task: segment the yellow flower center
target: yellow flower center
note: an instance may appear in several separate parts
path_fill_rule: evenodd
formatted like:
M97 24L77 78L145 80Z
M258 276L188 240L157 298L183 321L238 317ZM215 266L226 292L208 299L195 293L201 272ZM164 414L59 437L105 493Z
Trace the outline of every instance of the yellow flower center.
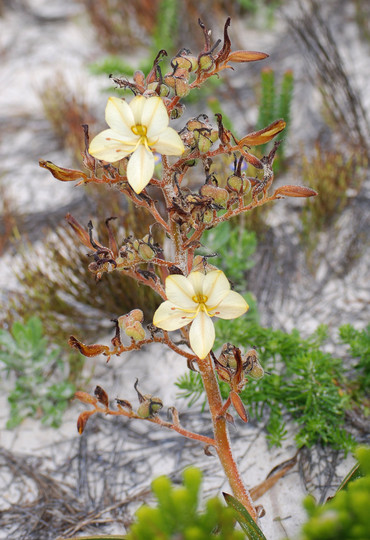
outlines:
M204 295L200 294L193 296L192 299L195 303L202 304L204 304L205 305L208 300L208 297Z
M143 125L137 124L131 128L132 131L135 135L146 138L147 131L147 127Z

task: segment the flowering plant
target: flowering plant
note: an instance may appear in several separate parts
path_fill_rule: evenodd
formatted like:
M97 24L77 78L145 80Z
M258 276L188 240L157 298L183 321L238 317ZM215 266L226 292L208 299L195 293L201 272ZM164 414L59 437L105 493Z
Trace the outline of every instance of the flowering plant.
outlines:
M259 514L242 480L230 448L226 423L234 420L229 410L231 405L243 422L249 420L239 395L250 376L264 376L255 349L243 353L234 345L226 342L218 358L212 350L215 334L212 318L232 319L242 316L249 308L242 296L232 290L227 277L204 257L195 254L204 232L236 216L272 201L286 197L308 197L316 195L314 191L303 186L288 185L271 190L274 178L273 165L278 143L260 160L249 152L249 147L267 143L285 128L283 118L260 130L239 138L224 126L221 114L216 114L216 126L203 114L187 120L179 132L168 126L171 119L181 118L185 108L180 100L232 64L263 60L267 54L251 51L232 51L228 30L230 19L225 23L223 44L219 49L220 39L212 46L209 30L199 21L204 37L204 48L196 57L187 49L181 49L171 61L171 70L163 76L159 63L168 53L160 51L148 76L137 70L132 82L119 78L112 79L122 88L131 90L135 97L130 102L117 98L109 98L106 110L106 120L110 128L95 136L90 143L88 128L84 126L86 147L83 157L86 172L62 168L44 160L39 163L61 181L79 181L78 185L103 183L120 191L138 207L145 208L171 241L163 246L154 241L152 225L144 238L125 238L120 246L107 219L109 245L104 247L95 237L92 222L86 229L70 215L67 219L79 239L91 252L93 259L88 269L99 279L107 272L121 272L156 291L163 301L154 314L153 323L144 328L142 310L136 309L115 319L115 333L110 346L99 344L85 344L74 336L70 337L69 344L88 357L103 355L108 358L141 348L151 343L162 343L187 360L189 369L198 370L202 377L213 423L213 438L192 432L182 426L176 408L170 407L171 421L163 420L160 415L163 404L160 398L141 393L135 383L139 404L136 408L125 399L116 399L116 406L111 406L108 395L99 385L93 395L77 391L76 398L93 407L78 416L78 431L82 433L90 416L97 413L143 420L175 431L216 450L235 497L255 522ZM214 157L234 155L234 171L227 179L216 177L212 169ZM199 192L192 191L185 183L186 174L197 163L202 169ZM230 392L226 401L222 403L217 377L229 384ZM155 174L154 151L162 155L160 174ZM180 330L181 342L177 343L169 332ZM244 164L254 169L254 175L248 176ZM161 195L161 204L152 197L154 192L158 198L158 189Z

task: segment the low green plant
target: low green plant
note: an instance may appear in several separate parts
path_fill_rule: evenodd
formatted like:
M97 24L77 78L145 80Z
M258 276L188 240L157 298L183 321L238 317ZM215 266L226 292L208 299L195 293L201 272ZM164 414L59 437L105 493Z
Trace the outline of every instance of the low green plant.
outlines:
M308 521L303 525L299 540L335 540L339 539L358 540L364 540L370 537L369 502L370 486L370 448L361 447L356 450L356 454L359 464L360 474L351 475L348 481L339 490L335 496L322 505L317 505L311 495L305 499L304 505L309 517Z
M204 510L199 511L198 507L200 500L201 472L197 468L192 467L185 470L183 474L183 487L174 487L169 478L165 476L155 479L152 484L152 490L158 502L156 508L145 505L138 510L136 516L136 521L132 526L127 536L127 540L151 540L155 539L168 540L179 538L186 540L207 540L213 538L218 538L224 540L241 540L246 537L242 532L235 530L235 514L231 508L224 506L217 497L207 500Z
M266 427L269 444L280 446L287 433L286 424L289 418L296 426L295 440L298 447L320 444L347 451L353 447L355 441L345 426L346 412L351 408L353 401L352 391L353 379L350 379L351 362L341 360L322 350L327 334L327 327L321 326L308 339L303 339L297 330L287 333L269 328L263 328L254 322L234 321L232 328L227 321L218 321L217 326L217 343L220 347L226 340L246 349L258 343L258 354L262 365L267 372L263 378L256 380L251 379L239 395L252 418L260 419L268 415ZM363 382L364 372L368 373L368 358L369 336L366 331L357 332L349 326L340 328L340 335L351 345L353 356L361 356L357 365L361 366L358 380ZM198 374L191 373L179 378L177 385L181 391L180 395L192 403L203 398L202 386ZM228 392L228 386L221 381L221 391L225 397ZM362 402L362 414L367 413Z
M280 144L277 154L278 169L281 166L284 159L285 142L290 125L291 109L294 85L294 78L292 70L287 70L283 75L280 86L277 86L276 81L275 72L270 68L261 69L261 80L259 110L257 124L257 129L261 129L263 126L271 124L277 118L284 118L286 125L284 132L279 134L276 139ZM267 151L268 144L259 146L258 150L263 156Z
M351 324L345 324L339 330L340 339L343 343L349 345L351 355L355 360L353 368L356 372L355 382L360 393L360 398L364 396L369 396L370 392L370 323L364 330L356 330Z
M9 392L8 399L10 406L10 416L7 422L7 428L13 428L19 424L27 417L40 417L42 423L54 427L59 427L61 423L63 414L76 389L74 384L68 380L68 375L66 371L66 363L60 348L52 345L44 336L42 324L39 318L33 317L23 323L18 321L13 324L10 331L0 328L0 361L11 386L15 383Z

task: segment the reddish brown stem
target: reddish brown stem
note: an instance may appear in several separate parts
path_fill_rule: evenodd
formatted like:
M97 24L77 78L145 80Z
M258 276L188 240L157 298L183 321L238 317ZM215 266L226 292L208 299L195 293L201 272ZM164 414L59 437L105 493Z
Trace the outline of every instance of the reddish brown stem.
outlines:
M257 521L257 514L252 499L243 482L232 454L225 417L222 413L223 409L222 401L212 362L209 354L205 359L198 359L198 364L199 370L202 376L204 386L207 396L213 423L214 434L216 445L215 445L218 455L235 497L243 504L253 519Z

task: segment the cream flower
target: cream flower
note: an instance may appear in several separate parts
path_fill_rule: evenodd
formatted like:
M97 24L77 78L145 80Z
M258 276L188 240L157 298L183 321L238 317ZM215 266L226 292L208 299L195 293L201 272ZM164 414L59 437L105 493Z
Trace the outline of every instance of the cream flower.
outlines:
M161 304L154 314L153 324L162 329L168 331L179 329L190 323L191 325L189 336L191 346L195 354L202 359L206 357L214 344L215 334L214 326L211 318L215 316L224 319L231 319L239 317L247 311L249 307L241 295L230 290L230 284L222 271L216 270L204 274L198 271L191 272L188 277L180 275L171 275L167 277L165 285L167 300Z
M140 193L150 181L154 171L155 162L153 151L166 155L181 155L184 151L184 146L177 132L168 126L169 120L167 110L160 97L151 97L135 96L128 105L124 100L114 97L110 97L106 106L105 119L110 128L98 134L90 143L89 153L96 158L109 162L115 162L131 154L127 169L127 177L129 183L136 193Z

